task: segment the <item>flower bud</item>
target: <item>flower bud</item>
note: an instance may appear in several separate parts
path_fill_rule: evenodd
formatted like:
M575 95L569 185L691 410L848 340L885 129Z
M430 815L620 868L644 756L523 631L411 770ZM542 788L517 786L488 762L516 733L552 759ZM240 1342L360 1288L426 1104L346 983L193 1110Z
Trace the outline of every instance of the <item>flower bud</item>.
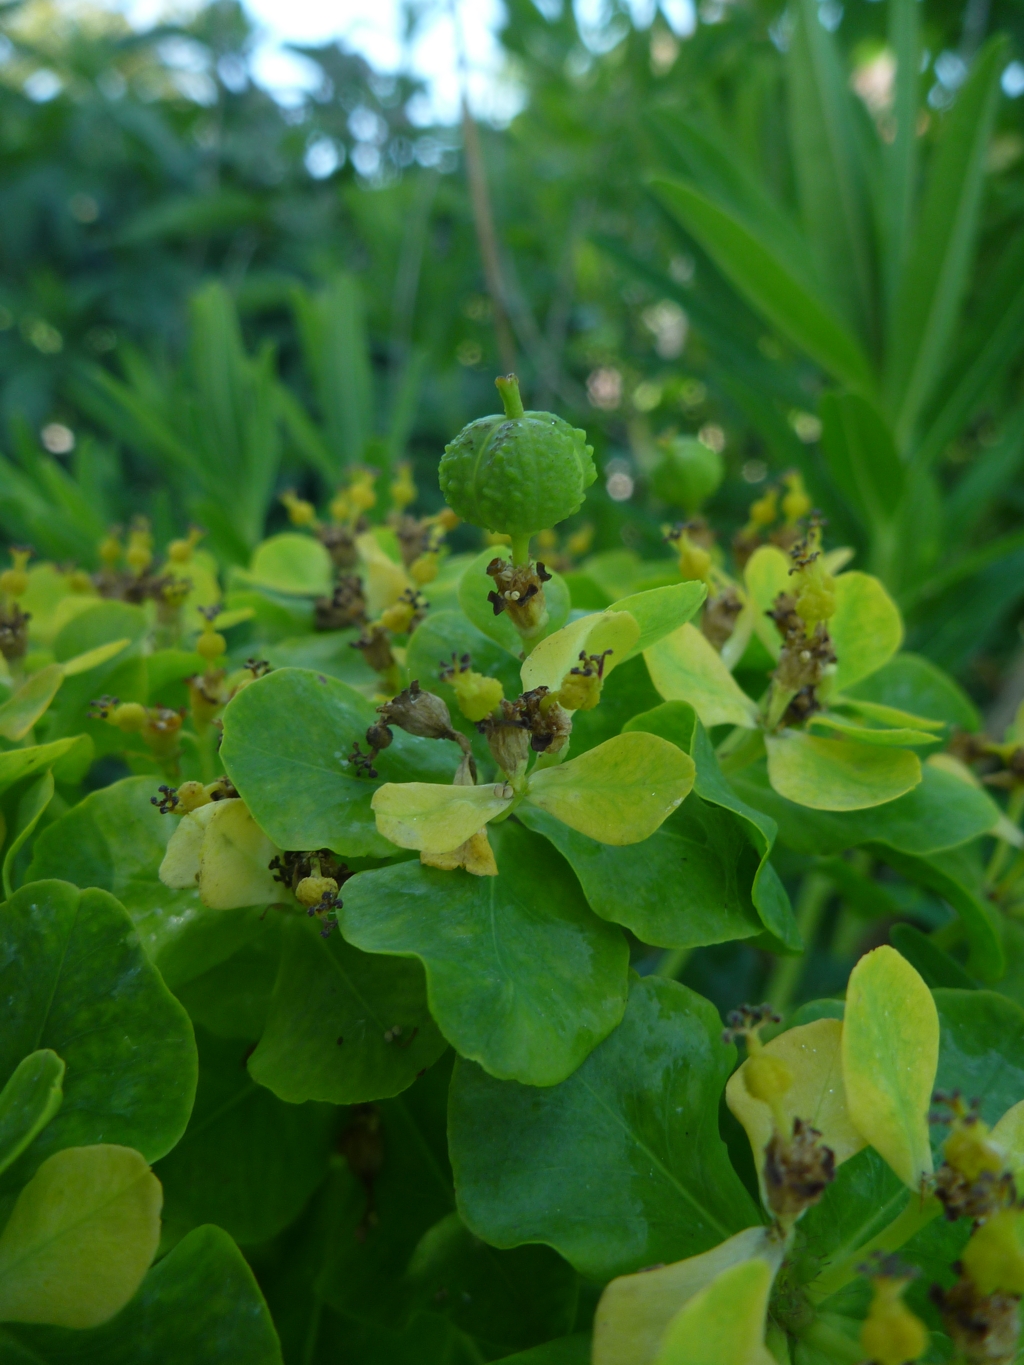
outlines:
M550 412L524 412L515 375L496 380L505 409L504 414L480 418L466 426L445 449L439 468L440 487L451 508L463 519L481 527L522 537L559 523L579 510L586 489L596 478L592 447L586 444L586 434Z
M196 642L195 649L210 665L225 652L227 647L225 637L212 629L212 622L208 622Z
M316 875L310 875L299 881L295 889L295 895L300 904L311 910L321 905L325 896L332 900L336 897L339 889L338 881L331 877Z
M580 664L573 667L563 680L557 695L558 704L568 711L593 709L600 701L603 683L604 660L614 650L608 649L600 655L587 655L581 650L579 657Z
M210 803L211 798L206 788L200 781L186 781L179 786L176 793L177 801L174 808L176 813L185 814Z
M481 721L492 712L503 701L503 689L499 680L479 673L472 669L470 655L465 653L459 660L453 652L451 664L442 665L441 679L450 684L455 692L460 711L466 718L475 723Z
M316 511L313 505L307 501L299 498L294 491L290 490L281 494L280 500L286 508L290 522L294 525L300 527L312 527L316 525L317 519Z
M439 557L437 551L426 551L415 559L409 566L410 575L416 584L422 586L434 581L437 577L439 570Z
M119 705L115 708L108 718L111 723L125 733L141 733L148 723L149 717L146 707L137 702L127 702Z
M781 501L781 509L788 524L792 525L808 515L812 508L811 500L806 491L802 477L798 471L792 470L783 475L783 482L787 490Z
M1016 1295L1024 1295L1024 1215L1017 1209L1007 1209L992 1215L974 1231L961 1257L964 1270L982 1294L987 1295L999 1291Z
M31 554L31 550L20 548L12 548L11 557L13 562L12 567L0 573L0 593L13 598L19 598L27 591L29 584L29 578L26 567Z
M874 1297L861 1330L861 1345L872 1365L905 1365L918 1359L924 1352L928 1344L928 1334L924 1324L903 1302L902 1295L910 1277L892 1278L883 1275L874 1279Z
M773 1106L793 1085L793 1074L786 1063L772 1054L762 1051L750 1057L744 1067L743 1074L746 1087L751 1096Z

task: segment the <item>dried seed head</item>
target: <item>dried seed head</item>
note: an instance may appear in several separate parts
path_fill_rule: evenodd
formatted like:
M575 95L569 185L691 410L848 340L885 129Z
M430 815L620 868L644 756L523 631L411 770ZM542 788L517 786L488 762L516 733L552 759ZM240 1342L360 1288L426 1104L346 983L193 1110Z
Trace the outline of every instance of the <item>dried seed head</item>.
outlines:
M792 1137L788 1140L776 1131L766 1147L764 1172L769 1208L784 1223L791 1223L807 1208L817 1203L827 1187L835 1178L835 1160L833 1151L822 1142L820 1132L797 1117L793 1123Z

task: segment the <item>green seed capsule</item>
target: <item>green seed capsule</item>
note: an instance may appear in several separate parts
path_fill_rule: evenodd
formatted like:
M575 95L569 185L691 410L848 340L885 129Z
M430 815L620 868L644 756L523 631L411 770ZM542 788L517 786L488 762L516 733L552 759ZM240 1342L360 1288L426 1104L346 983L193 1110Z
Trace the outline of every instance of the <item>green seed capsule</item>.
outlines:
M692 437L677 437L666 444L663 456L652 473L652 487L657 496L673 506L682 506L690 516L699 511L704 502L713 495L723 480L725 469L721 455Z
M439 467L440 486L450 506L465 521L498 532L521 538L556 524L579 510L586 489L596 478L592 447L586 444L586 434L552 413L524 411L516 378L512 375L496 380L505 408L505 414L484 417L468 424L446 448Z

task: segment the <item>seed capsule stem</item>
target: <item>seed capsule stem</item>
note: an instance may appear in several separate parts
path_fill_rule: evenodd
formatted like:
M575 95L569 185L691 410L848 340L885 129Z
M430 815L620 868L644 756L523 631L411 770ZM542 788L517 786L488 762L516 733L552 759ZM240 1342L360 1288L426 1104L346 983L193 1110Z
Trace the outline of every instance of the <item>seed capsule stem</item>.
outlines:
M512 419L522 417L524 413L524 408L520 394L518 380L515 374L497 377L495 383L501 397L506 417Z
M530 534L518 535L513 534L511 538L512 560L513 565L518 566L530 565Z

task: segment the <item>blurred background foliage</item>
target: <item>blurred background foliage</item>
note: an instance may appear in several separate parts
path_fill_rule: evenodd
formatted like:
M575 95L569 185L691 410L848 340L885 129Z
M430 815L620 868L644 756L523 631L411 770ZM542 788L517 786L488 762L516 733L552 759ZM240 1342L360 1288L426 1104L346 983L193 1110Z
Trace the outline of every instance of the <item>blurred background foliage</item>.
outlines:
M522 108L507 126L424 127L422 90L335 47L301 50L322 78L302 99L282 105L250 79L254 31L234 0L214 0L188 21L136 32L105 9L35 0L0 10L0 527L6 540L91 565L106 527L145 512L160 542L197 520L224 561L245 562L258 539L285 519L277 494L291 487L322 503L348 465L412 458L425 510L437 506L436 467L443 444L468 419L494 409L493 374L515 363L530 405L555 408L590 432L603 474L580 518L595 526L594 547L667 556L661 528L684 514L655 496L652 477L671 433L691 434L723 452L730 475L705 511L726 541L774 478L795 467L830 520L830 537L887 580L906 613L910 644L956 672L982 704L1006 713L1024 690L1019 620L1024 587L1024 9L1019 0L703 0L692 33L678 34L660 8L612 1L583 29L569 3L509 0L501 41Z

